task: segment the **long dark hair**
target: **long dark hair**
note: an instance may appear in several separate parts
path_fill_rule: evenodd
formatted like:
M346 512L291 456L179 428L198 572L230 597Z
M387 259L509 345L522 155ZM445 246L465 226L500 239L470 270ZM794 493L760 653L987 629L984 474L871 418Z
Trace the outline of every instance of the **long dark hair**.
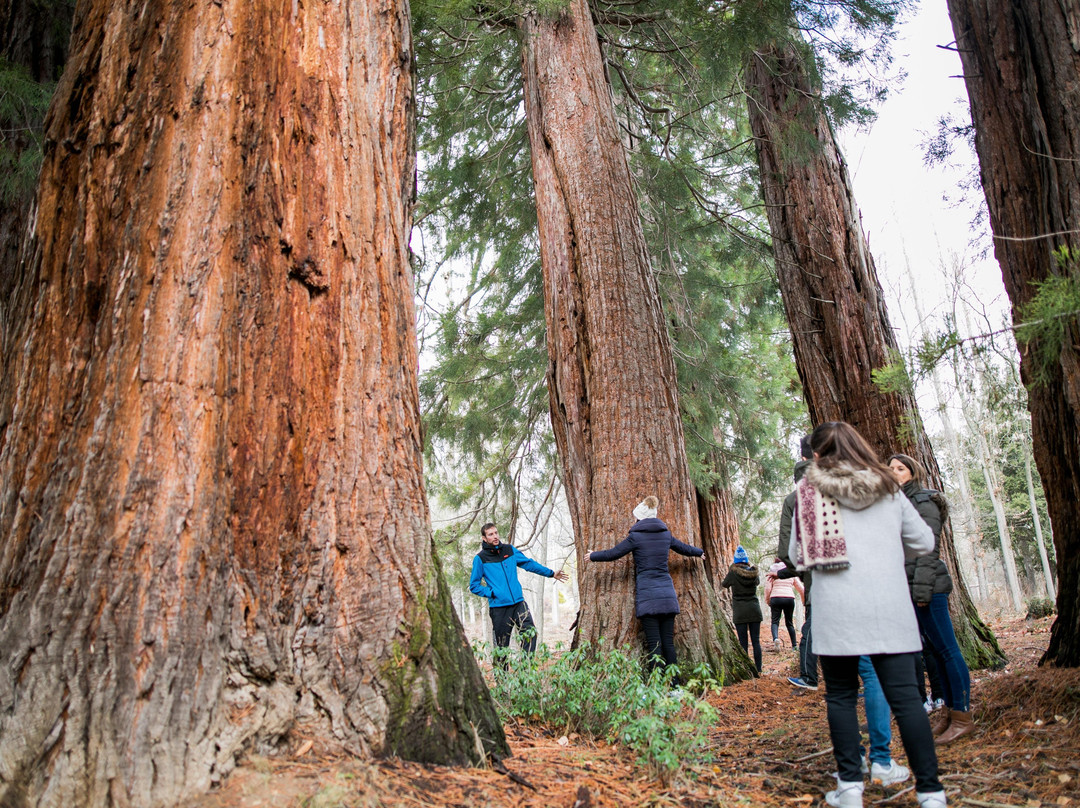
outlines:
M890 469L879 460L870 446L854 427L843 421L825 422L814 429L810 439L811 447L818 456L815 461L818 466L824 469L834 468L841 463L847 463L858 468L865 468L876 474L885 484L887 490L894 493L900 489Z

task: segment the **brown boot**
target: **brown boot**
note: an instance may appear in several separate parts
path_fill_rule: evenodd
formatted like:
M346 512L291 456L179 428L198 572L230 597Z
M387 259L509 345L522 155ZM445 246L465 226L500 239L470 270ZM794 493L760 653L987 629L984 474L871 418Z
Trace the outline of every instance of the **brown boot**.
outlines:
M944 707L938 713L932 723L932 735L936 738L942 734L949 726L951 722L952 712L949 707Z
M935 739L938 745L944 745L953 742L959 738L971 733L974 729L974 724L970 711L961 712L953 710L951 713L951 720L947 729Z

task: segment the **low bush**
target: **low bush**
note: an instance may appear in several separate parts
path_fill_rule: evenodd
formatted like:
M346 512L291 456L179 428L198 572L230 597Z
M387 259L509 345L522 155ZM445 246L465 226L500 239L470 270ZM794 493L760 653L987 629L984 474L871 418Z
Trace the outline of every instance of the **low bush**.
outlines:
M1026 617L1029 619L1035 619L1047 617L1054 614L1056 611L1055 603L1049 598L1044 597L1040 598L1032 598L1027 603L1027 612Z
M480 659L491 661L494 674L493 696L503 719L542 723L565 735L575 732L590 739L602 739L629 747L652 774L669 783L685 760L701 754L709 727L717 720L714 709L688 692L718 685L705 669L696 669L687 689L671 688L673 672L655 671L646 681L640 661L625 649L602 650L583 646L570 650L542 645L531 655L499 648L494 656L489 647L481 645L475 649Z

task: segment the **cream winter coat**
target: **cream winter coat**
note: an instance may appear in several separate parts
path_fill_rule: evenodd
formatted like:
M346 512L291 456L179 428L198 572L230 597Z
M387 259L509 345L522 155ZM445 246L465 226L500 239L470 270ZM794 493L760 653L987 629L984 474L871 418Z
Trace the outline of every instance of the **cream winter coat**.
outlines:
M835 498L840 506L850 568L840 570L821 570L814 573L812 648L815 654L826 656L849 656L916 652L921 650L920 635L908 588L904 559L925 555L934 549L934 536L903 492L889 493L883 481L871 471L842 464L832 469L822 469L815 463L807 467L806 480L823 494ZM789 546L790 557L794 558L794 527Z

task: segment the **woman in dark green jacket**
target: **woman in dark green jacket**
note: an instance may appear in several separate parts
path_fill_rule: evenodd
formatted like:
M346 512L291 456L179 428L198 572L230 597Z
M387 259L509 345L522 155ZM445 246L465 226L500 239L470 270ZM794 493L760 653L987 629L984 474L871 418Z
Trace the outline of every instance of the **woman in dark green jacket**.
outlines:
M933 726L937 745L948 744L974 730L970 709L970 674L957 642L948 608L948 598L953 586L951 577L939 554L941 533L948 510L941 493L924 487L925 473L921 464L907 455L895 454L889 460L889 466L905 494L934 533L935 545L933 553L907 563L908 578L919 626L938 665L941 676L946 706L942 719Z
M744 651L748 651L749 641L753 644L753 656L757 673L760 674L762 669L762 652L760 642L760 628L763 618L757 594L759 575L757 567L750 564L748 556L744 548L740 545L735 554L728 573L722 582L722 586L732 588L733 598L732 605L734 622L740 643Z

